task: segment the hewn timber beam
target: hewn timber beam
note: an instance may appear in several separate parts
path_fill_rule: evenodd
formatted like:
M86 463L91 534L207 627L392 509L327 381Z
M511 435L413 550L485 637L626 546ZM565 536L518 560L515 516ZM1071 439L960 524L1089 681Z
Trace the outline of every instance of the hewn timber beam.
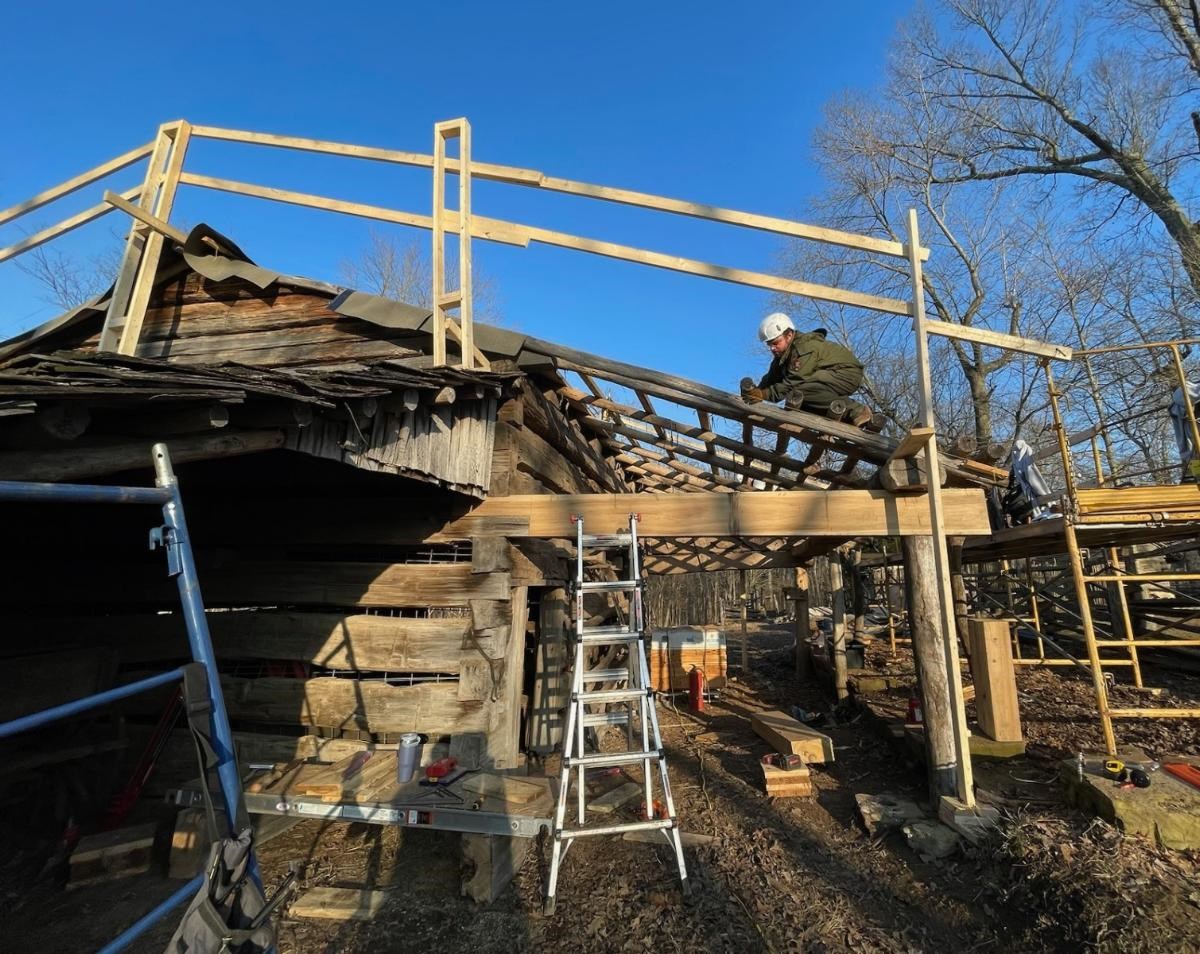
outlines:
M731 472L758 479L790 489L798 485L796 480L779 476L773 476L765 467L761 470L741 462L710 456L707 452L694 449L685 444L658 439L650 429L644 430L630 426L620 426L593 417L584 423L600 433L621 435L635 441L644 441L661 449L666 453L658 454L640 446L633 448L638 453L647 452L652 459L678 461L684 471L700 475L701 469L682 464L680 456L706 463L711 463ZM710 480L730 486L736 486L739 482L714 473L703 472Z
M149 467L153 440L148 438L141 441L117 441L101 443L75 443L60 449L36 451L9 451L0 453L0 472L7 480L50 481L65 481ZM176 464L200 460L261 452L284 446L284 432L280 430L235 431L223 430L220 434L183 437L171 440L171 458Z
M713 412L741 421L767 421L792 433L813 434L827 440L835 449L855 451L862 457L882 463L895 447L895 442L881 435L864 431L852 425L802 411L785 410L766 403L748 405L731 394L690 380L571 349L539 339L526 338L525 350L554 358L560 368L586 372L620 385L698 410Z
M663 428L696 441L695 445L678 437L674 442L676 452L721 468L734 469L731 465L739 463L746 458L799 471L800 463L792 458L775 455L765 449L720 435L712 429L711 419L707 412L699 412L708 423L700 427L683 423L659 414L651 414L608 399L590 397L574 388L564 387L557 391L573 403L593 406L649 425ZM598 427L617 433L611 422L592 416L583 421L594 429ZM708 457L700 456L700 441L704 444ZM733 453L719 453L718 447ZM627 419L624 426L630 426Z
M766 493L691 493L672 496L608 494L564 496L512 496L485 500L472 511L472 518L508 517L529 525L524 535L549 538L570 536L571 516L582 516L591 532L616 532L627 525L630 512L640 514L639 531L645 537L706 536L865 536L930 535L929 510L922 498L895 496L880 490L801 490ZM944 490L945 531L949 536L990 533L984 493L976 488Z
M719 475L715 477L702 468L689 464L677 457L672 457L665 453L654 450L649 447L640 445L633 448L636 453L647 455L651 459L667 462L685 472L710 479L727 486L740 486L739 482ZM756 479L761 479L773 488L795 489L801 485L796 480L780 477L771 477L766 470L759 470L755 467L729 464L727 468L736 472L744 470ZM663 447L662 442L652 441L654 446ZM695 458L702 461L706 458Z

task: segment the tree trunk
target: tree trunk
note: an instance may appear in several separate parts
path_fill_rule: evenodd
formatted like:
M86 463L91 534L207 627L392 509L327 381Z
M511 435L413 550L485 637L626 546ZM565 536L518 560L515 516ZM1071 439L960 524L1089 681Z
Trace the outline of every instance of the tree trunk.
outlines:
M963 370L969 386L975 423L975 435L978 446L985 447L991 442L992 425L991 416L991 391L989 387L986 373L977 367L963 362Z

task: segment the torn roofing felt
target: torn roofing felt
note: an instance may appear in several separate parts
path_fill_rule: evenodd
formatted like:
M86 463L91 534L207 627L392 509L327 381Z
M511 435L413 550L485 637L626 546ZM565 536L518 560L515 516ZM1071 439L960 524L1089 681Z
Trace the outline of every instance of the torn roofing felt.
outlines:
M417 334L432 334L433 317L431 311L383 297L353 290L343 290L327 306L336 313L393 329L409 330ZM475 345L481 351L491 355L514 359L518 367L524 370L554 366L545 356L526 350L527 336L486 324L474 323L473 330Z

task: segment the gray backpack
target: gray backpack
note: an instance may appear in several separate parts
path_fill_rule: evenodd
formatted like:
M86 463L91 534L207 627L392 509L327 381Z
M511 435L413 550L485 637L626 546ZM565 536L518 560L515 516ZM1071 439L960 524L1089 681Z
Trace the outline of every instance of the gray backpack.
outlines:
M247 872L251 846L251 831L245 828L236 840L227 838L213 844L208 861L204 883L191 903L167 948L167 954L257 954L274 949L275 935L262 892Z

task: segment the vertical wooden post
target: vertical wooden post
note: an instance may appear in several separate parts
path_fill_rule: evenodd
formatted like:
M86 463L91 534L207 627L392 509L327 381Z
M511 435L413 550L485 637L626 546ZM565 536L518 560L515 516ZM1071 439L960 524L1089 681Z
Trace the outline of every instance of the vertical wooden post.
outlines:
M1087 577L1083 566L1076 531L1069 512L1063 519L1065 542L1071 565L1079 611L1087 647L1098 711L1107 754L1116 755L1116 744L1107 692L1091 610L1090 595L1087 589ZM1060 396L1048 360L1044 365L1055 433L1063 462L1067 494L1073 502L1077 496L1070 450L1058 400Z
M976 707L979 726L983 734L996 741L1005 742L1019 742L1023 740L1019 711L1015 674L1009 642L1008 626L1004 620L975 617L969 620L969 638L976 691Z
M565 708L569 701L570 681L566 673L569 662L566 637L568 621L568 593L561 587L545 589L541 594L538 611L537 646L533 687L527 723L526 744L530 751L543 755L556 751L561 746L565 717Z
M889 643L889 652L893 657L897 651L897 638L891 590L892 583L891 579L892 575L890 564L884 564L883 583L887 616L887 623Z
M131 223L131 228L99 341L98 350L129 354L135 353L162 250L164 237L136 220ZM182 120L160 126L137 205L163 221L169 221L190 139L191 125Z
M849 697L846 656L845 597L841 557L840 553L834 551L829 558L832 618L831 660L833 664L835 696L840 701Z
M969 610L966 589L962 571L965 537L955 536L948 539L951 574L951 579L957 635L966 649L968 657L968 664L970 664L970 649L968 641L968 622Z
M807 679L812 676L812 663L808 639L810 634L810 617L808 572L805 568L797 567L794 573L794 581L796 592L793 603L795 622L795 669L798 678Z
M927 483L935 578L945 669L948 675L953 739L957 767L957 795L965 808L973 808L975 803L968 731L959 670L958 641L956 637L949 560L945 536L940 481L930 479ZM924 300L924 287L916 209L909 209L907 247L913 291L912 309L920 401L920 424L931 429L924 446L929 475L940 473L939 450L937 446ZM910 628L914 628L912 613L915 607L910 601Z
M439 123L434 126L431 250L431 303L433 315L432 338L432 353L434 366L446 365L446 314L441 304L445 291L445 183L446 141L442 134Z
M957 794L958 774L949 683L960 681L958 672L949 673L943 647L942 616L940 612L933 541L929 537L907 536L900 539L904 562L908 624L922 706L929 789L932 800L936 805L940 796Z
M1128 652L1131 663L1132 673L1135 687L1144 688L1138 651L1136 647L1134 630L1125 587L1125 583L1118 581L1109 585L1110 597L1115 596L1122 627L1122 637L1128 644ZM1109 548L1108 557L1114 573L1119 573L1123 567L1117 548ZM1113 619L1117 619L1117 614L1113 613ZM1114 624L1114 634L1117 629Z
M746 571L742 568L738 573L738 579L740 610L741 638L740 651L740 667L744 675L748 670L748 597L746 577Z
M475 350L473 337L472 284L471 192L472 188L471 163L471 128L467 118L459 119L459 286L459 320L461 335L462 366L467 369L475 368Z
M852 598L853 634L855 638L860 638L864 635L866 626L866 589L864 585L864 571L861 567L861 549L855 548L852 552Z
M1045 659L1045 648L1041 633L1042 628L1036 590L1034 586L1032 572L1032 558L1025 558L1025 571L1026 587L1028 591L1032 625L1037 632L1037 640L1039 659ZM1019 645L1019 638L1017 658L1020 658Z

